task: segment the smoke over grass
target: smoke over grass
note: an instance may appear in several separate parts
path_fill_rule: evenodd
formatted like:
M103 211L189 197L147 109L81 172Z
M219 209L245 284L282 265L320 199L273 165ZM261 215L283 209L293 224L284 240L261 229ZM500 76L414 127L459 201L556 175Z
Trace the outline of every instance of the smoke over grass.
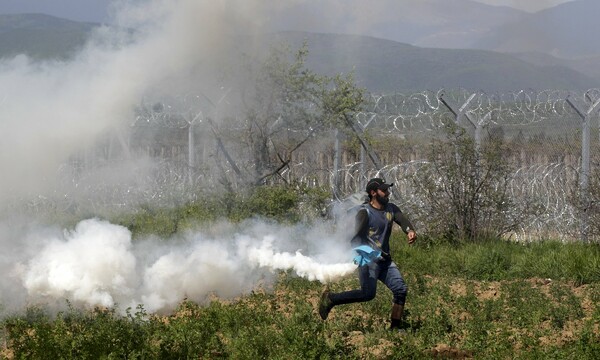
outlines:
M268 288L278 270L289 270L300 276L325 283L336 280L352 272L356 268L351 262L346 234L336 233L327 223L308 228L302 225L284 227L255 220L236 225L221 223L217 231L187 233L175 239L149 239L132 242L131 233L125 227L94 219L79 222L74 229L62 232L57 229L30 229L16 247L8 247L0 261L0 269L4 275L0 283L0 304L14 311L31 304L44 304L61 307L67 299L76 306L89 307L112 307L116 304L121 310L143 304L149 312L163 312L173 310L184 298L201 303L213 296L230 299L260 287ZM7 230L3 229L3 236L7 236Z

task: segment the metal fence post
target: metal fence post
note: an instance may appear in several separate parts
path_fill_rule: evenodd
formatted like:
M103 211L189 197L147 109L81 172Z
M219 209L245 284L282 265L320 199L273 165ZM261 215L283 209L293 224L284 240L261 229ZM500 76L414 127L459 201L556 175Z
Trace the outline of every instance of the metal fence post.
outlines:
M480 143L481 139L480 132L480 126L479 121L474 121L468 113L467 113L470 102L476 97L477 93L473 93L466 101L466 102L459 107L454 104L452 104L445 98L445 94L446 93L442 92L438 95L438 99L454 114L455 118L455 124L463 128L462 122L463 124L462 118L464 117L468 120L468 124L472 126L475 130L474 137L477 153L475 153L479 156ZM460 159L460 155L457 150L456 155L456 161L458 165Z
M341 159L340 133L339 129L336 128L334 132L334 170L333 168L334 175L333 180L334 184L334 198L339 198L340 190L340 178L339 174Z
M569 95L566 100L569 105L577 112L582 119L582 150L580 185L580 195L582 204L581 221L581 240L584 242L588 242L589 228L589 217L588 210L590 205L589 192L590 158L590 154L591 130L590 125L592 116L600 107L600 98L586 111Z
M366 187L366 181L367 183L366 176L366 163L365 165L366 159L366 153L365 149L361 146L360 151L361 149L360 156L360 174L359 189L362 189Z
M364 146L361 146L360 149L361 150L360 155L360 174L359 189L362 189L366 187L366 181L367 183L366 174L366 156L367 158L366 150ZM373 120L374 120L376 116L374 113L369 120L363 125L359 125L363 132L364 132Z
M189 122L188 131L188 175L189 183L192 184L194 179L193 180L193 176L195 165L195 137L194 135L195 121L191 121L193 122Z
M439 100L454 114L455 118L455 123L460 126L462 126L461 123L462 118L465 116L470 123L474 128L478 127L476 123L470 116L467 112L470 102L476 97L477 93L473 93L466 101L464 104L459 107L455 105L450 103L445 97L445 93L441 92L438 97Z
M368 143L364 135L364 131L362 128L346 115L345 114L345 119L347 123L354 132L362 146L373 163L378 171L382 169L383 166L379 158L375 152Z

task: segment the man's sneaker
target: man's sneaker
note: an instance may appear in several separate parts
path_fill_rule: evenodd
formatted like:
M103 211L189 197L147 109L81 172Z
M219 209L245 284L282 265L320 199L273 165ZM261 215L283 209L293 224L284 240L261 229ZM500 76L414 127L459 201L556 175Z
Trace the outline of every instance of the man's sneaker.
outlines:
M320 317L324 320L326 320L330 311L333 307L334 306L329 296L329 292L330 291L326 290L322 293L319 303L318 309Z

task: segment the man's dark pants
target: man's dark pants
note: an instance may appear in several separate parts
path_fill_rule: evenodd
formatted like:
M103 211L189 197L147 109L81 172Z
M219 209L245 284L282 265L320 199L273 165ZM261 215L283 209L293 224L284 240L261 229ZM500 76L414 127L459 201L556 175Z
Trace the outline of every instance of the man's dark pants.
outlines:
M406 300L407 290L407 286L396 264L390 260L385 260L378 262L373 261L358 268L358 272L361 289L357 290L352 290L339 293L330 293L330 298L334 306L337 305L368 301L373 299L376 295L377 281L383 282L393 293L393 303L400 305L404 305Z

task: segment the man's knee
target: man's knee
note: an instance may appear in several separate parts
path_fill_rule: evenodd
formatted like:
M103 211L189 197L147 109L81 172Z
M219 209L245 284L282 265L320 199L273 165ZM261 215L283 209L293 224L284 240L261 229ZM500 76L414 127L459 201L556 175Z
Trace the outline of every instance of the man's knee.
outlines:
M375 295L377 294L377 287L375 286L366 286L362 288L362 297L364 300L365 301L370 301L374 299L375 299ZM368 284L371 285L373 284Z
M376 290L372 289L365 289L364 293L363 291L364 297L364 299L367 301L373 300L376 296Z

